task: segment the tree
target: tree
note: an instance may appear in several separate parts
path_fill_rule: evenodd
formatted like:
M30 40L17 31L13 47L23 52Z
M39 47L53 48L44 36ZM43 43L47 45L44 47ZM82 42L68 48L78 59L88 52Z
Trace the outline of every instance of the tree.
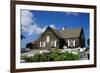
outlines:
M90 44L90 39L88 37L87 41L88 47Z
M25 36L21 34L21 39L25 39Z
M34 49L33 48L33 44L32 43L28 43L27 45L26 43L26 48Z

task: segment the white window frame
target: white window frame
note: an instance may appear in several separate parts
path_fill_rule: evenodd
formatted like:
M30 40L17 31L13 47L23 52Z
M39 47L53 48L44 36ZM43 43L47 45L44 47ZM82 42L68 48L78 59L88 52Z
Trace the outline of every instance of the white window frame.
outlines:
M57 41L56 39L54 43L55 45L54 44L55 48L57 45Z
M73 39L69 40L68 41L68 46L73 47L75 46L75 40L71 40ZM69 45L72 44L73 43L73 45Z
M52 40L51 43L51 47L54 47L54 40Z
M40 43L40 47L42 47L41 44L41 40Z
M46 46L46 42L44 40L43 45L44 48Z
M54 47L58 46L57 45L57 40L52 40L51 42L51 46Z
M46 38L47 44L50 40L50 36L47 36L47 40Z

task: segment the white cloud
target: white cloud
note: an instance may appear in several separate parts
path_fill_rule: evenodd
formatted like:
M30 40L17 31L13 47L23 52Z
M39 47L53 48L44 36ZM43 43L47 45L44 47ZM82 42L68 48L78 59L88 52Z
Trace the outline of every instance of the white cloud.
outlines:
M38 26L36 22L36 18L35 18L33 13L32 15L32 12L28 10L22 10L21 13L21 28L22 32L27 32L29 36L30 35L35 34L39 34L43 32L46 28L46 27L41 28L41 27Z
M34 33L35 34L39 34L45 31L46 27L41 28L35 24L29 27L28 35L30 35Z
M52 28L57 29L55 25L52 24L48 25Z
M32 21L33 16L31 12L27 10L22 10L21 13L21 25L24 26L28 26L32 24L33 23L33 19Z

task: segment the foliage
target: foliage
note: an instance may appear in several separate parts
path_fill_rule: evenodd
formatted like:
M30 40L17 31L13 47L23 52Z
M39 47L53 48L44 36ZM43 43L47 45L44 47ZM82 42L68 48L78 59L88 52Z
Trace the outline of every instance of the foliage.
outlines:
M21 39L25 39L25 36L21 34Z
M33 61L32 57L22 56L21 55L21 59L26 61L27 62L33 62Z
M34 49L33 48L33 44L32 43L28 43L27 45L26 43L26 48Z
M88 37L87 41L88 47L90 44L90 39Z
M48 61L47 57L48 58L45 54L37 54L32 57L34 63L35 62L41 62Z
M74 60L79 60L79 55L78 54L68 53L69 52L60 53L59 49L52 49L50 53L46 54L48 53L39 54L33 55L35 56L29 57L25 56L24 58L21 58L27 62L41 62L54 61L61 61Z
M38 45L37 44L27 43L26 46L26 48L34 49L38 48Z

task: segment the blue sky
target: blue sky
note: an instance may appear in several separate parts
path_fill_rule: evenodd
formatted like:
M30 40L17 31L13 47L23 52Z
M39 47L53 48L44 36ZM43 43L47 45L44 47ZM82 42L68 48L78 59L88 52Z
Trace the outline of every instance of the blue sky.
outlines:
M83 27L84 33L85 33L85 37L86 39L89 38L89 33L90 35L89 30L89 13L85 13L73 12L62 12L46 11L42 11L26 10L21 10L21 34L25 36L25 38L21 40L21 48L25 48L27 43L33 41L37 39L40 34L44 31L45 31L45 29L49 26L58 30L61 30L63 26L65 26L69 29L78 28Z

